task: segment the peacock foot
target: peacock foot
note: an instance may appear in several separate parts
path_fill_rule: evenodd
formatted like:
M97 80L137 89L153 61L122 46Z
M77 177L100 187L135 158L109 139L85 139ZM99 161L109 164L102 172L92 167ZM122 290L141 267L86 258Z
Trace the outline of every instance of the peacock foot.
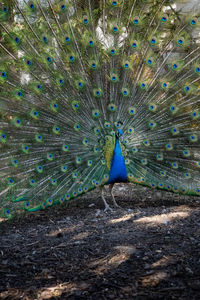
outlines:
M119 209L123 209L121 206L116 203L117 204L114 204L115 207Z
M113 212L113 210L107 203L105 206L104 212L111 211L109 212Z

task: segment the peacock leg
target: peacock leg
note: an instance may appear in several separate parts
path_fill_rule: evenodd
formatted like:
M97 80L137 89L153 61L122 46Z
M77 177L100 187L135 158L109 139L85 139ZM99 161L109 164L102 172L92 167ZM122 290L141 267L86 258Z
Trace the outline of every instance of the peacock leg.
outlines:
M101 196L105 206L104 212L109 211L107 210L113 211L111 207L110 207L106 201L103 193L104 187L100 187L101 192Z
M109 190L112 197L113 202L115 207L120 208L120 207L117 203L114 197L113 190L114 184L110 184L109 186Z

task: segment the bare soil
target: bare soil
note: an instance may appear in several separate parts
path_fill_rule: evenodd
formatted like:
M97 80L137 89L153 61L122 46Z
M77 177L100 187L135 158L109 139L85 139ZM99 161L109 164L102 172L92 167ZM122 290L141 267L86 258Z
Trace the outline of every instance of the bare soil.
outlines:
M150 189L128 185L116 185L115 189L116 199L122 208L107 213L103 212L103 204L98 191L93 192L63 205L8 221L1 221L0 226L0 299L85 299L89 300L108 299L200 299L200 218L199 199L194 197L181 196L149 190ZM110 199L107 193L106 198Z

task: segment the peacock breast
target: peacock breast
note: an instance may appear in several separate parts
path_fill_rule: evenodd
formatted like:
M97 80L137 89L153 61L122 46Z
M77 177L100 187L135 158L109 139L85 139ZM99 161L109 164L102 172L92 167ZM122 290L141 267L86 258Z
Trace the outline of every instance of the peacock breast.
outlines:
M109 178L108 185L109 183L122 182L126 182L127 180L127 172L125 163L120 143L118 139L116 139L115 142L115 147L112 156L111 164L110 165Z

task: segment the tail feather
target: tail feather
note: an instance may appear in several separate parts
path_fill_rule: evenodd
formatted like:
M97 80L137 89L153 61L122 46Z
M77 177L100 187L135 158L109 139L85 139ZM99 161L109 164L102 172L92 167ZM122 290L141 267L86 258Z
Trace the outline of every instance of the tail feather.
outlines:
M194 37L199 30L199 20L197 14L184 14L174 10L171 1L94 1L90 0L72 1L26 1L23 5L15 0L15 22L9 22L9 11L0 7L0 18L2 37L0 44L1 57L0 66L0 153L1 205L4 216L9 217L12 211L18 211L20 207L30 211L41 209L63 202L108 182L114 144L112 140L120 126L123 130L123 152L129 181L181 193L200 195L199 177L200 159L199 149L200 129L200 89L200 48Z

